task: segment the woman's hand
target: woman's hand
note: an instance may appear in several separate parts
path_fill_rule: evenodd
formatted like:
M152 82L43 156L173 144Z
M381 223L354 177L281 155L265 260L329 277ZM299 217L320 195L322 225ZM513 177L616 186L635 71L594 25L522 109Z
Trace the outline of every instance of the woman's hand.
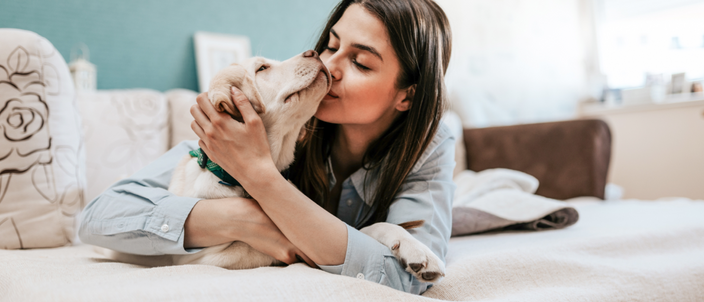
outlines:
M241 240L253 247L255 249L288 264L300 261L307 263L311 267L317 268L317 265L299 249L292 244L283 234L268 216L264 212L256 201L248 199L252 201L248 209L246 226L244 230L244 234Z
M303 261L313 268L318 266L289 241L263 211L256 201L246 198L234 197L221 199L200 200L194 207L186 220L185 227L184 247L188 248L212 246L233 241L243 241L259 251L287 264Z
M242 113L244 124L234 120L229 114L217 112L205 93L200 94L197 98L197 105L192 105L190 112L195 119L190 126L200 139L199 145L212 161L218 164L241 183L245 184L252 180L257 179L261 173L270 172L272 168L276 170L271 154L266 132L261 119L255 111L245 95L238 89L233 87L232 96L236 106Z

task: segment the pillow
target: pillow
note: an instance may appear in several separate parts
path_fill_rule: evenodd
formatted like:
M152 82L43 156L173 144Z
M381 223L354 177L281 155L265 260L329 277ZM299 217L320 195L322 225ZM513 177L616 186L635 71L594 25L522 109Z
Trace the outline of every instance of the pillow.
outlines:
M0 131L4 134L0 136L0 248L10 249L55 247L67 244L75 238L75 217L84 206L85 168L83 145L80 134L80 118L77 113L74 88L67 65L61 55L48 40L32 32L15 29L0 29Z
M86 146L87 180L87 200L92 200L100 194L111 185L121 179L128 177L159 157L168 150L168 107L167 102L163 94L157 91L145 89L132 89L130 90L106 90L90 93L81 93L78 97L79 110L83 120L83 129Z
M170 149L184 140L198 140L198 137L191 128L191 123L194 119L190 113L190 107L196 103L197 93L193 91L184 89L175 89L165 92L170 109L170 134L169 147Z

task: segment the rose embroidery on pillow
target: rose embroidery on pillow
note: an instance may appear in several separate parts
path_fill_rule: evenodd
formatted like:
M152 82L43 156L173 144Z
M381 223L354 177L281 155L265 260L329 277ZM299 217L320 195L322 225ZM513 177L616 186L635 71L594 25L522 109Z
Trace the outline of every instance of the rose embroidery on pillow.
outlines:
M27 248L60 246L72 241L75 235L75 217L84 206L83 144L80 135L80 122L69 72L64 60L49 41L32 33L9 29L0 29L0 109L0 248Z
M19 47L10 54L5 66L0 63L0 175L7 173L21 173L26 171L38 164L47 164L53 160L50 152L51 139L48 127L48 119L49 109L43 97L44 82L39 71L28 68L30 58L25 48Z

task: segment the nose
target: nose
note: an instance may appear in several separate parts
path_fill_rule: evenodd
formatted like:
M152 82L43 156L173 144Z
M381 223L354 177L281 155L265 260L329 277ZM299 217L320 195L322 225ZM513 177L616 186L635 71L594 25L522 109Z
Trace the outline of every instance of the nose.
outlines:
M303 57L308 57L319 58L318 53L316 51L312 50L308 50L303 53Z

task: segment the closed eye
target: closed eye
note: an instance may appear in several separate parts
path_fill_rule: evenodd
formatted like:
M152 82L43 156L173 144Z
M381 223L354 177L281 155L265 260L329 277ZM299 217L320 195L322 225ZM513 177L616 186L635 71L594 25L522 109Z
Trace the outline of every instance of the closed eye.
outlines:
M367 71L372 69L368 67L359 63L356 59L352 59L352 63L358 68L363 71ZM327 45L324 49L324 51L327 51L336 52L338 49L328 46Z
M364 71L366 71L371 70L371 69L359 63L355 60L352 60L353 64L354 64L360 69Z

